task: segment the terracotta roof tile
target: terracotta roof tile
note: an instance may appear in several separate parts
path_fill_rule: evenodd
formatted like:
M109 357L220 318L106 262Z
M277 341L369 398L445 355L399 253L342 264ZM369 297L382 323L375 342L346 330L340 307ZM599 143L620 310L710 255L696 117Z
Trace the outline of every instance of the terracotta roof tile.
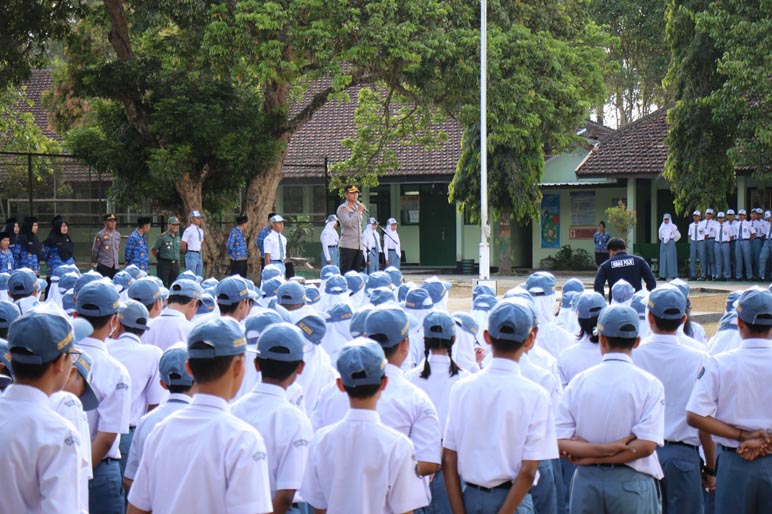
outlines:
M597 145L575 172L579 178L609 177L654 177L663 172L667 155L667 148L665 142L668 128L666 116L668 108L664 107L610 134Z

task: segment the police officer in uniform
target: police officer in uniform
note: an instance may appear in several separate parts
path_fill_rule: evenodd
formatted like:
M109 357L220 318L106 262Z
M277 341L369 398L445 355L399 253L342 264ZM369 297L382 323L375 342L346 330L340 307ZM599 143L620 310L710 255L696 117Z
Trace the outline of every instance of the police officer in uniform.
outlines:
M169 288L171 283L175 281L180 271L180 246L181 240L179 232L180 222L176 216L170 216L167 221L168 227L167 231L160 234L153 245L152 252L157 259L157 275L163 281L164 287Z
M121 236L115 229L117 221L116 215L111 213L104 216L104 228L96 234L92 247L92 262L96 264L96 271L102 275L111 279L113 278L119 267L119 251Z
M656 288L656 280L647 262L641 257L627 254L625 242L619 238L612 238L607 245L610 257L597 271L594 283L594 290L603 295L606 281L608 281L609 291L609 301L611 297L611 289L618 280L623 279L630 283L637 291L642 289L641 281L644 281L649 292Z

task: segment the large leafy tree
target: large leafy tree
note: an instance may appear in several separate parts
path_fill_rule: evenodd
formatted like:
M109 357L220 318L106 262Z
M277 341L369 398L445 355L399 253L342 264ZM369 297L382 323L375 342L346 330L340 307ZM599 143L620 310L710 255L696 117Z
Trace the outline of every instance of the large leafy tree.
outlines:
M717 68L723 49L714 38L696 23L697 16L706 11L711 2L707 0L669 0L667 15L667 37L671 50L671 61L665 83L671 90L675 102L668 114L669 129L667 138L668 154L664 176L670 181L676 208L684 214L694 207L710 207L725 208L727 201L726 194L734 186L734 168L728 153L732 146L736 118L731 110L724 111L722 117L717 116L714 100L714 96L724 81Z
M357 138L343 143L351 150L351 158L335 168L340 176L374 183L378 174L396 165L394 144L418 144L433 147L444 139L431 128L448 115L457 118L474 133L477 118L479 23L476 2L429 0L345 0L219 1L107 0L89 5L67 47L67 65L55 104L60 121L73 128L70 144L93 164L118 173L126 187L121 192L128 197L154 198L157 203L216 212L231 207L234 191L242 187L252 236L258 231L274 201L288 142L321 106L347 97L347 88L360 85ZM603 45L598 31L571 0L491 4L492 122L490 152L518 158L514 167L501 158L502 164L524 175L517 177L525 189L495 182L490 189L511 191L496 208L514 205L519 216L536 213L543 147L564 145L602 87L599 65ZM455 184L454 197L474 209L477 195L467 185L476 171L471 157ZM219 241L210 240L209 256L220 256ZM73 100L87 99L86 108Z

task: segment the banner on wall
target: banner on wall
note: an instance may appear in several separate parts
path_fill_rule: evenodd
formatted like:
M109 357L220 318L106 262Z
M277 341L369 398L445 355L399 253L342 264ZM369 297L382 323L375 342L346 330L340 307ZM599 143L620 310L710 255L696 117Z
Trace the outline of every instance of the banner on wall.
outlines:
M543 196L541 204L541 248L560 248L560 194L547 194Z

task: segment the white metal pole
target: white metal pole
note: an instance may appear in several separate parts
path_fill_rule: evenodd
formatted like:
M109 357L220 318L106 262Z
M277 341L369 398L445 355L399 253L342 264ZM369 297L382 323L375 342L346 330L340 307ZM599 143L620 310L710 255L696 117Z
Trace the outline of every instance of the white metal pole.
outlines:
M480 29L481 33L480 68L480 141L481 197L480 205L481 225L481 238L479 256L479 280L488 280L490 276L490 250L488 241L490 233L490 228L488 222L488 198L487 175L487 0L481 0L481 20Z

